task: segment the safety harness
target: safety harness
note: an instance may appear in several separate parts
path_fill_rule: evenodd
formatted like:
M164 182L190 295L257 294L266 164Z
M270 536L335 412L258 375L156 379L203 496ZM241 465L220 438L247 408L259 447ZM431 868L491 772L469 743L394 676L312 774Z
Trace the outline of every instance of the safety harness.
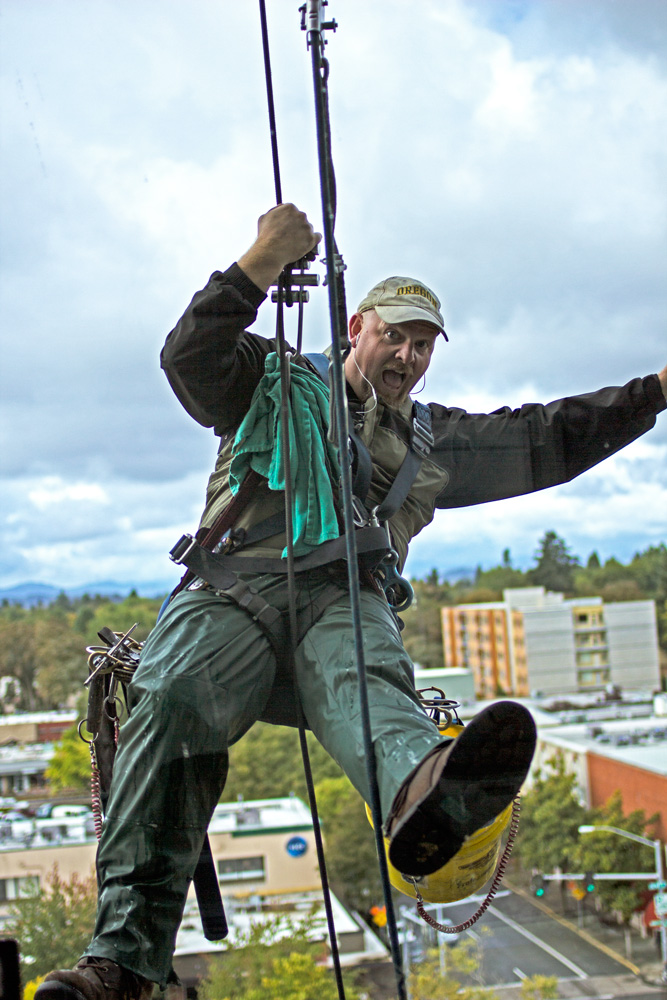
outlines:
M170 552L171 560L187 569L172 596L189 586L201 582L230 599L252 617L267 636L277 655L283 651L286 635L283 614L263 599L249 583L238 578L238 573L281 574L288 572L284 559L238 555L243 549L285 530L285 512L281 511L244 530L235 529L235 523L248 504L260 480L258 473L250 472L236 495L218 517L211 528L195 535L184 534ZM430 408L413 400L411 431L406 455L384 500L369 511L366 503L371 481L372 461L369 450L356 432L350 428L349 445L353 466L353 486L357 550L360 568L371 574L383 591L390 607L396 612L406 609L412 603L413 593L410 583L397 572L398 555L392 544L388 521L401 507L434 443ZM345 538L341 536L318 546L315 551L294 560L294 571L300 573L326 566L346 558ZM329 361L325 354L306 354L305 358L324 381L328 381Z

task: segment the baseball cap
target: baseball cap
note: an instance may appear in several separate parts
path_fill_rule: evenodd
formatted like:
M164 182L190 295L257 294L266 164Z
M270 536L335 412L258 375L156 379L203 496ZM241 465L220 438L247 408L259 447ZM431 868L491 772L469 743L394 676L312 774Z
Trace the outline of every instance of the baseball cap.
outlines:
M392 276L375 285L360 303L357 311L361 313L373 309L384 322L389 324L414 320L420 320L434 324L448 341L440 308L440 302L436 295L425 285L421 282L405 276Z

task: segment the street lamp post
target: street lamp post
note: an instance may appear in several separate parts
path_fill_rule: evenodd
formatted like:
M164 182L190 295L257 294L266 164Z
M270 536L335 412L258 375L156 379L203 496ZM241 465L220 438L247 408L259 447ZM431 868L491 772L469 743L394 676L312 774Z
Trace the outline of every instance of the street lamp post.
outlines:
M653 847L655 855L656 879L660 884L665 882L665 869L663 847L659 839L652 840L616 827L604 825L583 825L578 827L578 833L587 834L594 832L607 832L614 833L647 846ZM662 978L663 982L667 982L667 929L664 918L660 930L662 963L663 961Z

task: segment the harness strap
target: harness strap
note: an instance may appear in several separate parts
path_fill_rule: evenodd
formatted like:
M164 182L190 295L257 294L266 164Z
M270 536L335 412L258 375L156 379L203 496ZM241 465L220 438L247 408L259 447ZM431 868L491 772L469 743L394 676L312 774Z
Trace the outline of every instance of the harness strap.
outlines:
M372 477L372 461L369 451L361 439L350 425L349 432L349 443L352 461L353 480L352 484L354 496L365 503ZM326 384L330 385L330 365L329 358L324 353L307 353L302 356L308 361L319 376Z
M352 484L354 497L358 498L365 505L372 478L372 459L368 448L354 429L350 425L349 432L349 445L352 458L353 478Z
M199 577L220 594L227 596L252 617L266 635L278 656L283 652L286 640L286 630L280 611L264 600L251 585L239 579L231 569L220 564L220 558L212 553L191 536L183 536L171 552L170 557L176 562L186 566L193 577ZM183 542L187 542L187 547L183 548Z
M398 510L405 500L419 472L423 459L429 455L434 443L432 431L432 415L429 407L413 400L413 416L410 442L406 456L385 498L374 512L379 521L384 522L390 519Z
M212 553L190 534L182 536L169 554L172 561L185 566L193 573L217 589L226 590L232 586L238 572L283 574L287 572L286 560L280 559ZM385 556L387 549L387 533L381 526L370 526L357 530L357 548L361 564L368 568L374 568ZM346 558L345 538L341 536L336 539L323 543L310 553L294 560L296 573L321 567Z

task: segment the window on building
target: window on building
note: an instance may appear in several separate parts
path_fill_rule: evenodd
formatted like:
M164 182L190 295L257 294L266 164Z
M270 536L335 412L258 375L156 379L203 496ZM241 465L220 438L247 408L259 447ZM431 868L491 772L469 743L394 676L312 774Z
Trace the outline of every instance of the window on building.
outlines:
M39 888L39 876L22 876L12 878L0 879L0 902L4 902L13 900L24 897L30 894L31 890Z
M255 856L251 857L218 859L218 881L226 883L261 879L265 878L265 860L263 856Z

